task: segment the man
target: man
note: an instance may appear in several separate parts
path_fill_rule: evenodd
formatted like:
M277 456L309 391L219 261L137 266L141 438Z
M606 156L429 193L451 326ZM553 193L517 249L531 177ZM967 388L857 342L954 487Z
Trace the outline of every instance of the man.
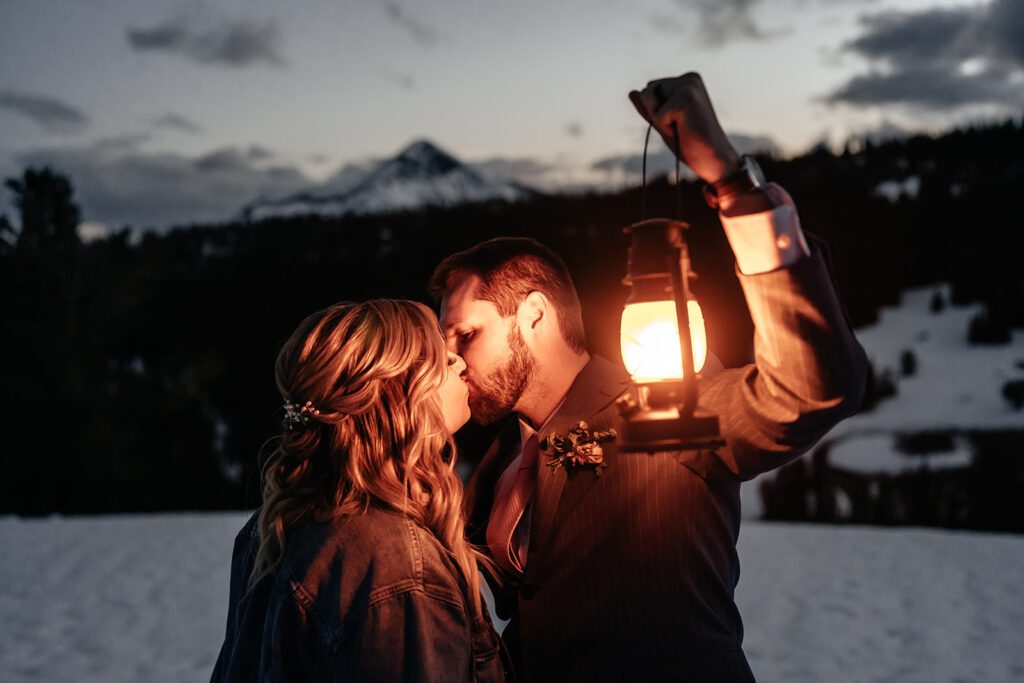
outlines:
M521 681L749 681L754 679L742 651L742 624L733 597L740 570L735 547L740 524L739 482L794 459L861 404L867 362L844 317L821 254L804 240L791 199L778 185L763 185L724 135L698 74L655 81L629 98L687 165L709 184L710 201L717 203L755 326L755 363L738 369L706 371L700 379L700 406L720 417L724 448L637 455L620 451L615 440L603 444L604 467L599 478L591 467L550 467L552 435L564 435L582 419L594 430L609 430L622 424L615 400L630 388L629 375L618 365L587 353L577 297L565 265L550 250L531 240L498 238L446 258L437 268L431 282L451 349L464 357L473 417L484 424L515 414L484 457L467 487L467 509L473 541L488 548L503 576L493 584L498 614L511 620L503 635Z

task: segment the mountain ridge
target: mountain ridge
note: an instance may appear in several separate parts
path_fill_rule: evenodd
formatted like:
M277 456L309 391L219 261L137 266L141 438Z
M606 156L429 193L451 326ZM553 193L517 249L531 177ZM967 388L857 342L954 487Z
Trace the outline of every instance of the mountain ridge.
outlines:
M502 179L489 179L427 139L418 139L409 144L393 157L377 163L363 178L344 190L319 193L314 190L308 190L277 199L259 199L245 206L241 213L244 220L253 221L310 214L336 216L407 211L433 206L444 207L479 201L513 201L535 195L536 191L521 184Z

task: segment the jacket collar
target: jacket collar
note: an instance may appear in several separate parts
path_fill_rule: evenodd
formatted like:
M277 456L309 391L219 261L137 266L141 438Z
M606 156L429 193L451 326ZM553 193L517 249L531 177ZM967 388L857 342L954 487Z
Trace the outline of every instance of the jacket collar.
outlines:
M630 387L630 377L624 369L599 356L592 356L573 382L561 406L538 435L542 442L553 433L565 433L580 420L587 420L603 410ZM533 520L531 526L530 559L527 563L528 574L535 555L534 550L542 552L549 537L568 474L564 467L551 468L541 461L539 467L537 491L534 499Z
M620 396L630 386L630 377L623 368L595 354L575 378L560 405L539 432L537 437L542 441L552 433L566 433L578 420L584 420L601 411ZM493 502L495 486L501 474L515 457L520 439L519 421L515 416L511 416L485 454L467 485L465 508L469 522L468 534L473 542L482 544ZM534 500L533 519L531 527L531 560L534 555L533 548L541 548L551 528L566 479L565 468L548 468L541 457L539 461L538 483Z

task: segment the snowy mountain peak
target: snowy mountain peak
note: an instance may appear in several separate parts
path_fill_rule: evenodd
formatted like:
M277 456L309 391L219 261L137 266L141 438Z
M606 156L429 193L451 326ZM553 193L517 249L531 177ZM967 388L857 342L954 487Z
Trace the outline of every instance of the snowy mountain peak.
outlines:
M345 191L304 192L281 200L254 202L243 211L250 220L309 214L330 215L361 214L416 210L429 206L450 206L468 202L497 200L512 201L529 195L532 191L510 182L486 178L428 140L418 140L405 147L394 157L381 163Z
M410 144L395 157L394 161L410 167L418 167L428 172L445 173L462 165L453 156L427 140L419 140Z
M421 140L409 145L396 156L380 165L360 185L416 181L443 178L452 174L471 176L483 182L477 173L429 141Z

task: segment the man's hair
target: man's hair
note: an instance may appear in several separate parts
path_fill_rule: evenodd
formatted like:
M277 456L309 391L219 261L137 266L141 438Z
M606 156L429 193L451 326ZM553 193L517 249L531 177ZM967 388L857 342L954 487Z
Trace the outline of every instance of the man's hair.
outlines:
M474 295L478 299L492 302L503 317L515 314L521 302L533 291L541 292L553 303L563 339L576 352L583 353L587 350L580 303L570 274L563 260L550 249L534 239L513 237L497 237L446 257L435 269L429 284L430 293L438 300L452 292L461 280L470 275L477 275L482 281Z

